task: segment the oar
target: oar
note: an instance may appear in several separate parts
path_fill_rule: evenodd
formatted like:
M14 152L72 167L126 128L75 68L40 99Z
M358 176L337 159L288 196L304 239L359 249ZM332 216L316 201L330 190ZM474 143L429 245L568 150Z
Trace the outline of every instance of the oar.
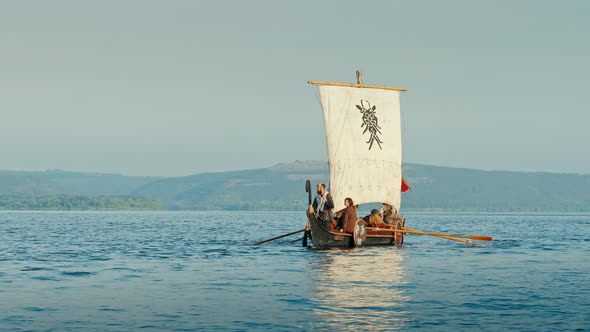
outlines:
M408 233L421 234L437 236L439 235L443 236L461 238L465 238L474 240L485 241L493 241L493 238L488 236L472 235L451 234L439 233L422 231L408 228L406 228L402 229Z
M278 239L298 233L303 232L307 229L304 228L296 231L285 234L275 237L266 240L260 241L255 243L255 245L259 245L268 242Z
M405 229L382 229L380 228L376 230L383 231L400 232L405 233L416 234L429 235L454 241L462 243L469 245L474 245L475 243L471 241L461 240L455 237L439 233L427 232L420 231L416 230L412 230L404 228ZM373 228L371 229L375 229L377 228Z
M429 235L441 238L450 240L468 245L475 245L475 243L471 241L463 240L459 239L455 237L449 236L442 234L429 232L415 231L408 231L408 229L404 229L400 230L395 230L393 231L416 234Z

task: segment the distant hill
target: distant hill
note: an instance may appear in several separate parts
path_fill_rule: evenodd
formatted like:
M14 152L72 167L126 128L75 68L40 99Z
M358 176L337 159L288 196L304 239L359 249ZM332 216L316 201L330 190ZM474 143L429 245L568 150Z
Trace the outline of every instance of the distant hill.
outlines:
M409 210L483 212L487 211L524 212L551 211L590 212L590 175L489 171L411 164L404 164L404 176L413 189L403 194L402 209ZM216 173L205 173L187 177L164 179L149 183L139 188L132 194L152 198L168 209L225 210L295 210L304 209L307 204L307 198L304 188L305 179L309 179L314 183L321 181L328 182L328 167L326 162L310 161L298 161L263 169Z
M495 212L590 212L590 175L531 172L487 171L459 168L442 167L413 164L406 164L404 168L404 176L413 189L409 192L405 193L402 200L405 208L424 210Z
M162 178L54 171L44 172L26 172L0 171L0 195L26 195L31 196L54 195L79 195L93 197L103 195L118 195L148 199L144 205L149 206L154 202L163 209L174 210L303 210L307 204L307 195L304 189L305 180L309 179L314 183L328 180L327 162L313 161L297 161L292 163L279 164L269 168L228 172L204 173L189 176ZM402 210L480 212L590 212L590 175L496 171L491 171L412 164L404 164L404 177L413 189L402 195Z
M321 181L327 182L328 173L327 162L302 162L298 161L290 164L280 164L269 168L239 171L214 173L205 173L184 177L163 179L146 184L132 193L139 196L153 198L169 209L176 210L291 210L304 209L307 205L307 195L304 188L306 179L310 179L314 182Z

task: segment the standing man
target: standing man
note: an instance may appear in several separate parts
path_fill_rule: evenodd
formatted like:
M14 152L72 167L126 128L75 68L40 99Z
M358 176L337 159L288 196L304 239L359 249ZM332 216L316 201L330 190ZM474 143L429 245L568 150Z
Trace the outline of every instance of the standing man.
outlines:
M315 211L317 218L324 221L332 221L332 210L334 207L333 199L329 192L327 192L325 188L325 183L318 183L316 188L317 194L312 205Z

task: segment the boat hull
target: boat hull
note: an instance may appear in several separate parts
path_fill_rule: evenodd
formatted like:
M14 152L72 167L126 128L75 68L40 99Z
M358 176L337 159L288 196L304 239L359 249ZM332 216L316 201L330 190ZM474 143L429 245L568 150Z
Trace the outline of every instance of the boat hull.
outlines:
M347 233L343 233L331 230L331 222L317 219L313 213L310 213L311 209L307 209L307 213L311 234L311 239L314 248L343 247L354 247L356 246L353 234ZM366 230L366 237L362 243L362 246L393 245L397 243L393 232L382 230Z

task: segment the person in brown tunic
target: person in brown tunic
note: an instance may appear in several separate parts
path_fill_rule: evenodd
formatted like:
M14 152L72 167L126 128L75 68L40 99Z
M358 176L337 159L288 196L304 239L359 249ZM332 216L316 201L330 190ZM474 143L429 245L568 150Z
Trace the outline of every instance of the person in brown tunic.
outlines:
M344 210L339 212L338 219L338 223L336 228L343 232L352 233L354 229L357 219L356 212L356 208L352 199L350 198L345 198L344 203L346 207Z

